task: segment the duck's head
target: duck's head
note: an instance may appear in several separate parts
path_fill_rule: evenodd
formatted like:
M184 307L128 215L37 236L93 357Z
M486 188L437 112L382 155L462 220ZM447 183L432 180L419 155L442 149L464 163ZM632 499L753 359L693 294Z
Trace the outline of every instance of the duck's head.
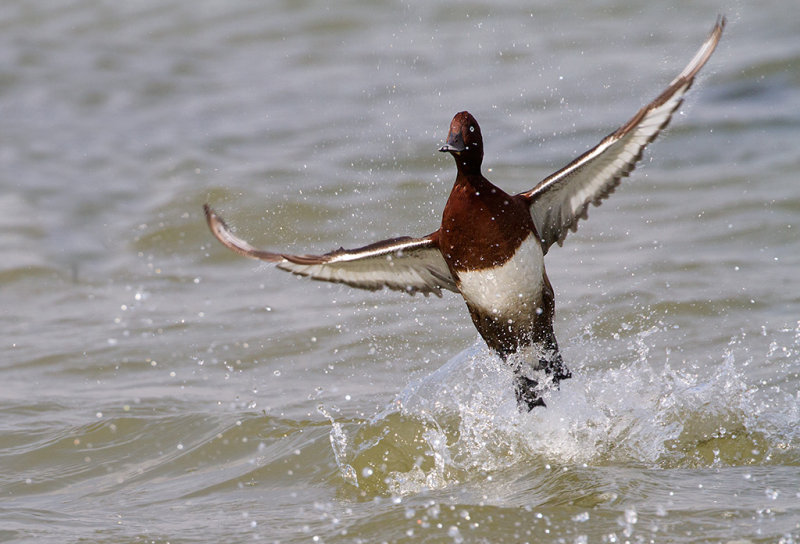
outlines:
M474 117L468 111L463 111L455 115L450 125L449 134L445 144L440 148L440 152L449 152L455 159L459 170L466 173L479 172L483 157L483 145L480 127Z

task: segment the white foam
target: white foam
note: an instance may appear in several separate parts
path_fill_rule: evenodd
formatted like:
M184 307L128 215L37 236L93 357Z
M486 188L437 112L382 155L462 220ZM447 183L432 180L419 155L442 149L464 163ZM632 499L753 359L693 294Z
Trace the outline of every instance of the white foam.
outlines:
M662 467L737 463L736 453L720 453L720 449L752 451L758 462L769 461L769 450L798 450L800 413L796 396L786 393L759 400L764 394L748 382L744 369L753 359L737 362L732 350L725 350L710 376L700 377L686 363L677 369L649 354L652 337L662 330L654 328L638 333L629 348L635 351L633 362L614 367L613 363L572 362L573 378L562 382L560 389L544 393L547 408L520 413L515 396L510 368L480 343L461 353L433 372L408 384L391 405L352 432L347 463L341 462L347 480L365 464L378 470L385 486L379 483L374 490L402 494L446 486L477 474L485 474L523 462L569 466L579 464L611 464ZM402 456L417 459L410 468L392 465L397 456L380 458L375 452L402 449ZM356 433L381 428L380 439L359 443ZM339 443L345 443L342 428L335 429Z

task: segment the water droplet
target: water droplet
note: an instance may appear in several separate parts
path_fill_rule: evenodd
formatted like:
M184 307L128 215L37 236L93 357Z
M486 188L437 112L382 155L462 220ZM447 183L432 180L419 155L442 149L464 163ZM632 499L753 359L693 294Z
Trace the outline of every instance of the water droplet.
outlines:
M457 526L450 526L448 530L448 536L452 538L454 543L458 544L464 541Z
M780 494L780 490L773 489L768 487L765 491L765 495L771 500L776 500Z
M589 520L590 516L589 512L583 512L581 513L576 515L572 517L572 521L579 522L585 522Z

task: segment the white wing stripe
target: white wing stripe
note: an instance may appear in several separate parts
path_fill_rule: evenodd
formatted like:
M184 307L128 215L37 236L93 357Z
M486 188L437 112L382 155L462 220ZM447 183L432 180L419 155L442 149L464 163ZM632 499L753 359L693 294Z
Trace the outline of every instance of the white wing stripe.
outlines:
M671 117L680 105L697 72L706 62L714 50L720 38L725 22L724 18L720 18L709 36L687 66L657 98L637 112L627 123L605 138L597 145L560 170L543 180L530 191L518 195L529 204L533 220L545 251L555 242L562 243L569 230L576 230L578 219L586 217L589 204L597 205L615 189L622 177L627 176L634 168L644 149L670 121Z
M385 287L410 293L436 294L441 297L441 289L458 291L437 243L436 233L422 238L398 238L375 243L356 250L339 250L323 255L292 255L259 250L232 234L223 220L209 207L205 206L206 218L211 231L222 244L243 256L275 263L279 269L317 280L341 283L360 288L375 290Z

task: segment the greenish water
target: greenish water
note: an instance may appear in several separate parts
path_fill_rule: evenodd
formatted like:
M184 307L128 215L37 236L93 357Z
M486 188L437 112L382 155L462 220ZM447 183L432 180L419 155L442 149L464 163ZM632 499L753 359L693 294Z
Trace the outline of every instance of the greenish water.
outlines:
M89 0L57 3L4 2L0 9L0 490L0 542L796 542L800 537L800 189L800 50L792 2L681 5L474 3L360 4L137 1L126 3ZM599 140L660 91L691 57L721 11L730 19L723 40L668 132L647 151L643 164L562 246L549 252L546 265L557 296L557 335L575 377L548 399L548 409L522 415L515 408L509 373L480 343L460 299L363 292L303 281L233 255L211 239L200 209L208 201L248 240L268 248L316 252L435 230L455 173L451 159L436 152L454 112L468 108L480 122L486 143L486 176L510 192L526 190Z

